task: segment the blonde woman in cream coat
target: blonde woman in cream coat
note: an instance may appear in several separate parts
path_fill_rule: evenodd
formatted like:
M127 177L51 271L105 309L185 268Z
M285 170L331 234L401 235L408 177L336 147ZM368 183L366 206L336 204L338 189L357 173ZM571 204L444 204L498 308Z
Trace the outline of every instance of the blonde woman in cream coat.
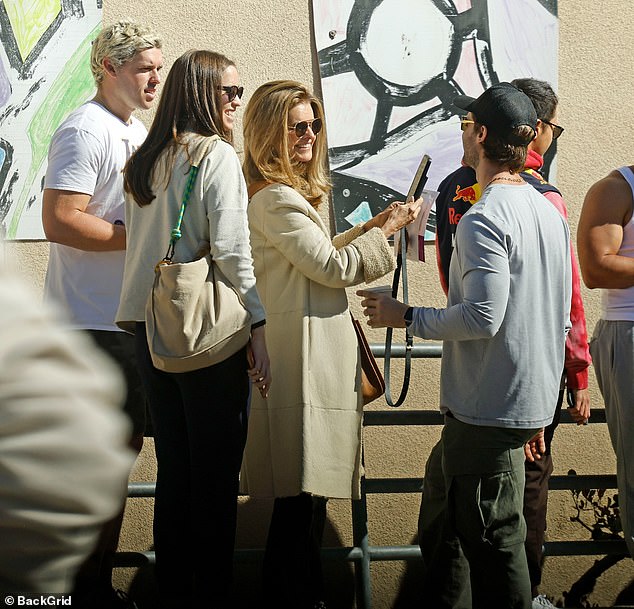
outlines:
M416 217L421 203L394 204L370 220L332 239L317 210L331 190L325 170L326 149L322 104L300 82L274 81L259 87L246 107L244 122L244 171L250 194L248 216L257 286L267 314L267 345L274 379L267 398L253 394L241 480L242 490L253 497L275 497L264 563L264 607L299 609L325 606L319 554L328 498L359 498L362 415L359 356L356 337L350 318L345 288L374 280L393 270L395 261L387 238Z

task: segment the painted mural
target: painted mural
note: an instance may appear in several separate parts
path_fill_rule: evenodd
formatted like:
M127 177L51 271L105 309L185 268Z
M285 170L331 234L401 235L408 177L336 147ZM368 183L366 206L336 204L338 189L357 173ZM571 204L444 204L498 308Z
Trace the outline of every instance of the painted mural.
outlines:
M338 232L368 218L394 199L403 200L422 156L427 153L432 159L427 188L434 189L446 175L459 166L462 154L458 110L450 103L455 96L464 94L476 97L491 84L520 77L535 77L549 82L556 91L558 64L558 25L556 0L313 0L314 28L328 136L330 169L334 185L333 200L335 227ZM433 238L436 218L431 210L427 238ZM552 179L554 149L547 163Z
M94 93L94 85L89 66L90 45L101 26L102 0L0 0L0 229L8 239L44 239L41 223L41 198L49 141L56 128L69 113Z

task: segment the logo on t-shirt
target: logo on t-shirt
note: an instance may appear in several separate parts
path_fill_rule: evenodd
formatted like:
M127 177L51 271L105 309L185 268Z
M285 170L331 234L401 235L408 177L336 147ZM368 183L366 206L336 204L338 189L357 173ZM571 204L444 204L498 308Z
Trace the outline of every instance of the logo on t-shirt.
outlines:
M459 184L456 187L456 192L454 198L452 199L454 202L460 200L467 202L474 203L480 198L481 194L481 190L479 185L476 181L473 185L461 188Z
M123 138L121 140L125 147L126 151L126 159L129 159L132 155L138 148L139 147L131 143L129 139Z

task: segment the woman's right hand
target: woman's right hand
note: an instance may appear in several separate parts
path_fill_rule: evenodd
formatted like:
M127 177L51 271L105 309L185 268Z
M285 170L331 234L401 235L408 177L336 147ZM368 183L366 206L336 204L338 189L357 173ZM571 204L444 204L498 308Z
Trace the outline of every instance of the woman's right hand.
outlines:
M247 356L249 364L248 374L252 383L257 387L263 398L267 398L271 382L271 376L270 363L265 340L265 325L252 329L251 338L247 350Z
M387 239L402 228L415 220L420 211L423 200L422 197L417 200L404 203L400 202L391 203L384 211L380 212L364 225L366 232L374 227L380 227Z

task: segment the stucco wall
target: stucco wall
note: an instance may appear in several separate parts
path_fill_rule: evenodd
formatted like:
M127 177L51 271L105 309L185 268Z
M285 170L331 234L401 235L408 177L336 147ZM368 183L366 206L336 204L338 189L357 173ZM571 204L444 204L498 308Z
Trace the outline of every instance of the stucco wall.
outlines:
M634 54L629 1L560 0L560 122L567 129L559 142L558 183L568 203L571 229L575 235L580 209L587 187L615 166L632 162L631 60ZM319 84L311 33L310 0L210 0L204 3L164 0L105 0L104 22L126 17L150 23L164 37L165 73L176 56L190 48L213 48L236 60L244 86L246 102L254 89L266 80L283 77ZM373 428L366 432L366 466L370 476L420 476L431 444L438 438L439 429ZM557 474L574 467L579 473L614 473L615 463L604 425L591 425L578 430L566 425L557 432L554 447ZM370 499L370 544L412 543L416 529L418 496L392 495ZM416 592L416 567L410 567L412 578L402 562L372 564L375 609L391 608L398 596L412 598ZM409 397L405 408L437 408L439 361L415 360ZM594 558L547 558L543 592L559 598L592 562ZM151 500L132 500L128 511L122 543L123 549L145 549L151 546ZM239 545L252 548L264 542L270 504L243 500L240 507ZM41 287L48 251L46 243L18 243L8 245L9 256L31 282ZM569 492L551 493L549 538L588 537L569 517L574 513ZM410 292L412 302L430 305L443 305L434 262L411 269ZM602 578L590 600L603 605L611 604L619 590L632 577L631 562L626 561ZM351 544L350 503L331 501L327 544ZM352 588L349 570L339 566L328 570L333 607L351 607ZM257 566L238 567L239 587L244 606L253 606L257 588ZM155 473L150 439L133 473L133 479L152 480ZM583 290L590 331L599 315L598 293ZM118 583L126 586L135 575L132 569L117 572ZM593 406L603 405L591 373ZM383 332L369 332L371 342L383 341ZM358 311L358 299L350 292L352 309ZM138 115L148 125L152 113ZM428 260L434 261L433 251L428 245ZM237 149L241 150L241 136L237 137Z

